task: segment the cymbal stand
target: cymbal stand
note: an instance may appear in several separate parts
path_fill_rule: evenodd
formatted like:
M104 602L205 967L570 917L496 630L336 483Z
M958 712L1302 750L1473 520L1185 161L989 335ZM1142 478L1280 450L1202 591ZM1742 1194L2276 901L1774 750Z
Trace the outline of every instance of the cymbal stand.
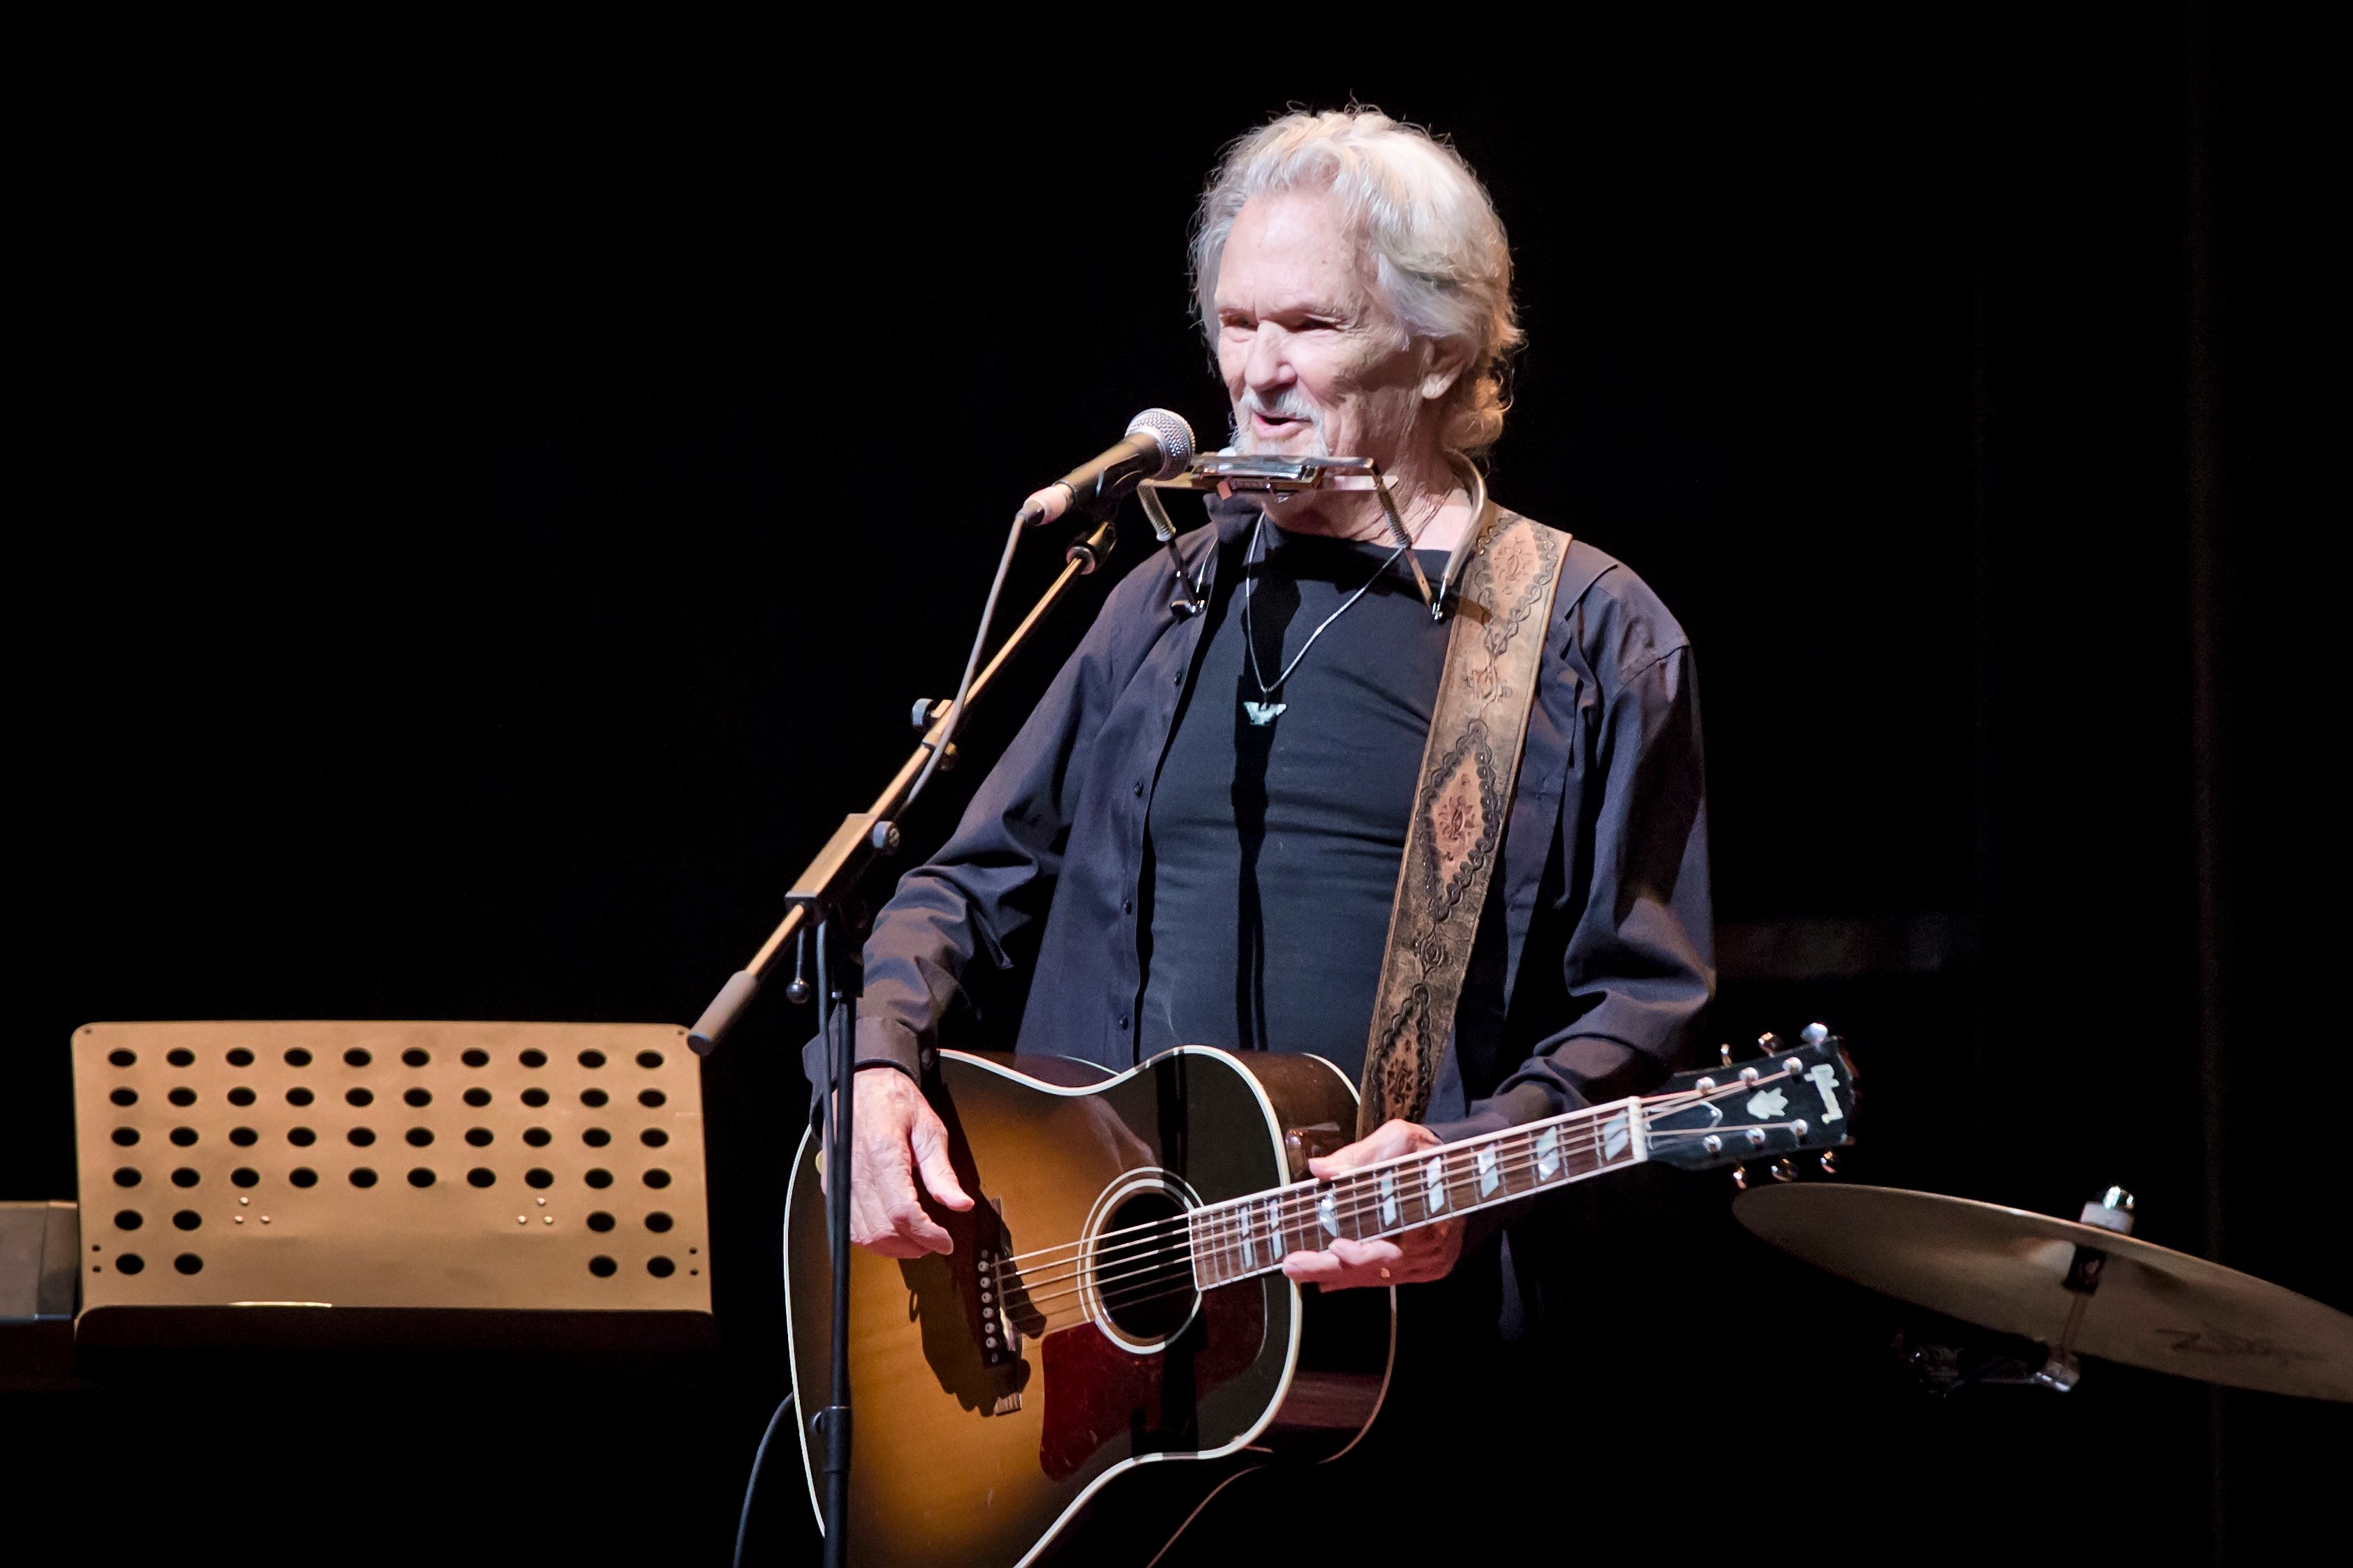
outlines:
M2047 1363L2029 1379L2037 1385L2064 1393L2075 1387L2082 1372L2073 1352L2087 1306L2097 1289L2108 1255L2094 1247L2075 1247L2062 1287L2072 1294L2069 1312L2058 1343L2051 1348ZM2111 1185L2101 1199L2084 1205L2080 1222L2129 1236L2133 1226L2135 1201L2132 1194L2118 1185Z
M1929 1390L1943 1397L1969 1385L2023 1385L2066 1394L2079 1384L2083 1371L2073 1351L2091 1298L2096 1293L2109 1255L2094 1247L2076 1246L2061 1285L2071 1296L2067 1316L2056 1342L2042 1345L2045 1356L2040 1363L1998 1351L1980 1357L1973 1366L1964 1366L1962 1352L1956 1347L1906 1342L1899 1334L1893 1349ZM2135 1197L2120 1186L2110 1185L2102 1198L2084 1205L2080 1223L2129 1236L2134 1223ZM2023 1350L2033 1342L2019 1339L2010 1342Z

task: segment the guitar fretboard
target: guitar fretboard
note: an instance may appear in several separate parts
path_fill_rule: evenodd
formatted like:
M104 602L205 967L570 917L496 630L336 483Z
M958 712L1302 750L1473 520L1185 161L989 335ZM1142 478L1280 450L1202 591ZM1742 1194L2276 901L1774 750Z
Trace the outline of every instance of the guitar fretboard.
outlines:
M1429 1150L1329 1180L1307 1181L1195 1210L1188 1220L1196 1285L1203 1289L1277 1270L1291 1252L1320 1250L1335 1239L1366 1240L1385 1237L1567 1184L1649 1158L1642 1103L1631 1099Z

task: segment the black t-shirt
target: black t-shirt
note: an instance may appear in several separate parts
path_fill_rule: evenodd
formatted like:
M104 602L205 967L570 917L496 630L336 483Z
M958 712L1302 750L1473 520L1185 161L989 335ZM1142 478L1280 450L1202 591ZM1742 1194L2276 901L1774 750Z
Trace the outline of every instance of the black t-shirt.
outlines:
M1447 642L1448 625L1432 621L1402 557L1375 576L1393 548L1285 533L1270 523L1261 526L1248 616L1261 673L1271 683L1332 614L1370 580L1371 587L1326 628L1270 697L1253 678L1244 648L1244 599L1239 585L1210 608L1200 671L1171 739L1149 809L1142 884L1145 984L1136 1041L1145 1057L1184 1043L1316 1054L1359 1076L1406 835ZM1253 723L1243 703L1284 703L1269 723ZM1434 586L1445 563L1441 552L1419 556Z

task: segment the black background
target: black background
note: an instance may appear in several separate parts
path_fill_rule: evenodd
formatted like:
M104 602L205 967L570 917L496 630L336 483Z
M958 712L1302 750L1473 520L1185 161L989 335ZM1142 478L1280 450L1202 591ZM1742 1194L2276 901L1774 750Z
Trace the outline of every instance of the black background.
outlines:
M1499 498L1624 558L1678 611L1699 650L1726 967L1715 1037L1828 1018L1848 1036L1873 1100L1860 1175L2066 1214L2113 1180L2140 1194L2141 1234L2341 1303L2346 1225L2323 1183L2328 1140L2271 1111L2328 1084L2326 703L2307 647L2325 613L2305 466L2316 437L2308 106L2290 62L2310 44L2189 8L2026 16L1936 6L1856 22L1578 24L1475 51L1216 49L1187 73L1039 101L955 72L776 82L563 71L141 69L90 79L19 151L17 996L0 1125L0 1194L71 1194L70 1028L90 1019L387 1016L688 1021L776 920L786 879L905 752L907 703L951 683L1011 503L1156 403L1223 428L1182 267L1189 208L1221 143L1286 103L1371 102L1447 132L1487 181L1513 237L1528 343L1493 480ZM593 1365L495 1395L320 1381L0 1404L57 1496L79 1500L93 1447L169 1504L178 1540L303 1554L230 1503L258 1477L328 1494L405 1552L607 1554L656 1542L712 1562L782 1367L773 1230L805 1097L794 1051L810 1022L772 993L705 1071L723 1357L698 1380L606 1386ZM2255 1560L2345 1468L2340 1412L2096 1365L2067 1400L1992 1390L1929 1405L1876 1372L1893 1310L1718 1237L1704 1352L1656 1332L1633 1353L1721 1358L1725 1392L1657 1462L1662 1498L1798 1473L1770 1515L1793 1546L1890 1555L1943 1543ZM1001 741L1092 611L1094 586L971 734ZM769 1551L796 1558L811 1537L789 1468L765 1519ZM1011 590L1026 602L1059 562L1038 543ZM907 827L920 845L944 830L947 791ZM1823 932L1859 933L1865 957L1822 958Z

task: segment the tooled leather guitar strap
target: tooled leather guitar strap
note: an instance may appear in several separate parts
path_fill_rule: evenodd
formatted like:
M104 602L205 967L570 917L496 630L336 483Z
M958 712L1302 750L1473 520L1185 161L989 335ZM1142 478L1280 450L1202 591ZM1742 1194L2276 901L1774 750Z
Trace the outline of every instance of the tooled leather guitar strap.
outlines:
M1462 574L1397 889L1367 1047L1360 1100L1359 1137L1392 1118L1418 1121L1429 1105L1440 1055L1446 1047L1513 795L1556 586L1571 536L1500 509L1492 510Z

